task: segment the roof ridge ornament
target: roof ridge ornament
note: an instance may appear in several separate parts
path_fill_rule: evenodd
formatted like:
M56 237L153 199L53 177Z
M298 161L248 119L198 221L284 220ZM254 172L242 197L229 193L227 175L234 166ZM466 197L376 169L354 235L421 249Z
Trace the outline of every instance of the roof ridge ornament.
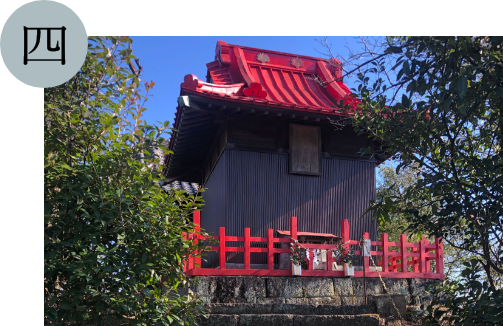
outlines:
M261 62L263 64L269 62L269 60L270 60L268 55L263 52L262 52L258 54L257 55L257 60Z
M290 64L298 69L303 66L303 62L302 59L301 59L297 57L291 59Z
M254 82L250 84L249 88L244 88L243 90L243 94L248 97L255 97L262 98L266 98L267 94L267 92L262 89L262 85L260 83Z

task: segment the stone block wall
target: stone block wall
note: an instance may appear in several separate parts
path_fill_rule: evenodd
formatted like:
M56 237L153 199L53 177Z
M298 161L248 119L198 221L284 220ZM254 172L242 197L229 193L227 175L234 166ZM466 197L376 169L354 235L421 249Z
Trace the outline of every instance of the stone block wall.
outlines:
M205 303L223 303L294 304L307 304L360 305L364 303L364 287L363 278L300 277L266 277L244 276L240 277L232 276L203 276L192 279L187 288L178 290L180 294L191 292ZM385 295L384 285L388 290L390 294L399 294L404 296L407 305L420 305L425 298L424 292L428 285L439 282L439 280L421 279L390 279L385 279L383 285L379 278L367 278L367 293L369 301L375 301L374 296Z

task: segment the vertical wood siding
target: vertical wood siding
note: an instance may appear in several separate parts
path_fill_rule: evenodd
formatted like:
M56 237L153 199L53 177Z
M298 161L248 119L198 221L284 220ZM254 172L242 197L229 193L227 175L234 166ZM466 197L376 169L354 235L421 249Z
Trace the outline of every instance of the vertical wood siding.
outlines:
M290 216L298 217L298 231L329 233L341 235L341 220L348 219L350 223L351 239L359 239L364 232L369 232L371 239L377 240L377 227L368 213L364 218L359 218L368 206L370 199L375 198L375 162L359 160L328 158L322 158L322 176L313 176L289 174L288 155L226 149L222 155L206 185L207 191L202 194L205 201L201 218L201 225L211 234L217 235L219 226L226 226L226 235L243 236L244 227L250 227L252 236L265 237L268 227L277 230L288 230ZM250 263L263 263L259 254ZM231 260L238 262L239 256Z

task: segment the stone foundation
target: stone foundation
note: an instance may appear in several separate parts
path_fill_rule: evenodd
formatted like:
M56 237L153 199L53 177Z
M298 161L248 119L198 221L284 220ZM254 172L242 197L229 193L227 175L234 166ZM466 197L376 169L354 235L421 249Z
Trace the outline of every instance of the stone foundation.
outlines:
M190 292L205 303L247 303L270 304L299 304L320 305L324 304L341 305L364 305L364 291L363 278L298 277L265 277L245 276L241 277L231 276L201 276L192 280L187 288L178 290L180 294ZM386 287L391 294L404 296L406 305L417 306L429 298L424 298L424 292L428 285L441 282L439 280L423 279L393 279L389 278L384 280ZM384 287L379 278L367 278L367 292L369 304L375 302L381 296L386 294Z

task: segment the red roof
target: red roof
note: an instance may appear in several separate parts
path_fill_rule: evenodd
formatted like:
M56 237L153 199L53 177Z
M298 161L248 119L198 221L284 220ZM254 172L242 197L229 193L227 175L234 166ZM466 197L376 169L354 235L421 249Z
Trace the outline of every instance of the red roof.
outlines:
M208 63L208 78L207 82L200 80L194 75L186 75L181 85L182 91L195 92L204 96L222 98L230 101L251 103L261 105L292 109L298 111L306 111L322 113L333 115L343 115L343 113L332 101L344 99L351 104L356 102L348 96L352 93L342 81L342 69L340 61L335 59L329 60L228 44L218 40L216 48L215 61ZM313 79L318 79L322 83L326 83L325 88Z
M318 237L337 238L341 238L340 236L336 236L332 234L321 233L303 232L297 232L297 236L314 236ZM290 236L290 231L281 230L277 230L277 233L283 235Z

